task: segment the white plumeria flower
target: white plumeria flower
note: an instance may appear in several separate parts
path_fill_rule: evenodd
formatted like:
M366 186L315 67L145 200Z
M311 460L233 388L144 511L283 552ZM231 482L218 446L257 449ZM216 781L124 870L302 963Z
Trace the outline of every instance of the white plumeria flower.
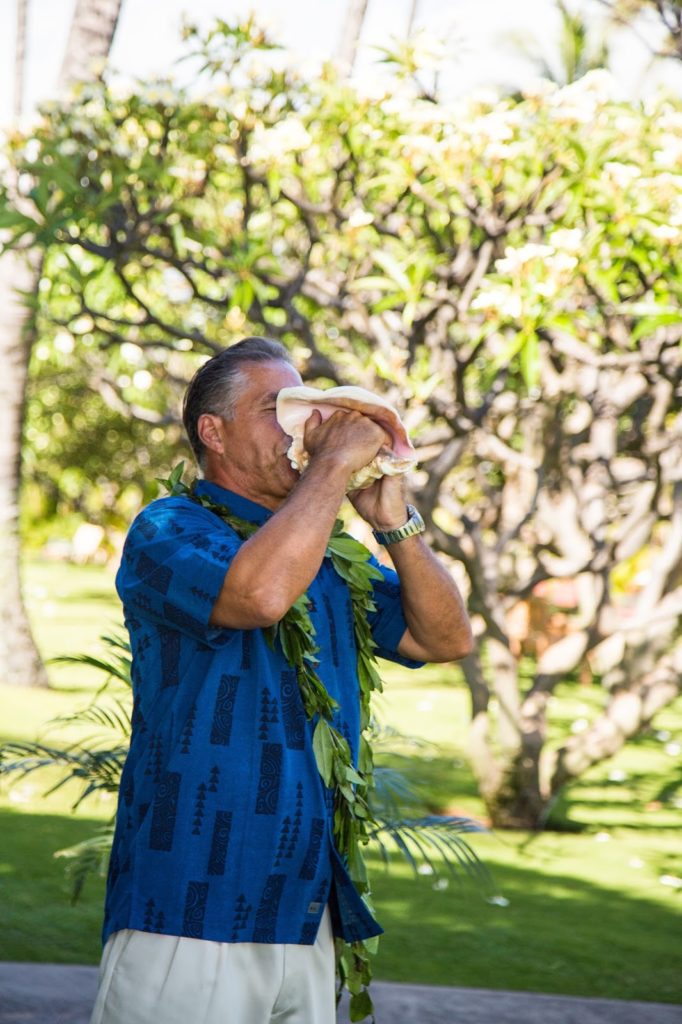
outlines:
M545 259L555 253L553 246L532 243L528 243L518 248L506 247L504 257L496 261L495 266L500 274L513 274L520 269L527 263L537 258Z
M578 265L578 258L574 255L563 251L547 257L545 266L560 275L564 275L571 272Z
M569 253L579 252L583 245L584 237L583 232L579 229L573 229L561 228L554 231L551 236L551 244L557 250L562 250Z
M612 75L604 69L597 69L589 72L581 78L560 89L549 98L549 111L554 120L586 124L594 120L599 107L613 99L616 93L615 82Z
M514 135L513 129L504 113L494 112L475 119L469 129L469 133L475 137L492 142L503 142L511 140Z
M667 166L679 164L682 160L682 138L671 135L666 135L663 140L663 145L653 153L653 157L654 163L658 166Z
M289 116L270 128L258 128L254 133L250 156L257 162L268 162L279 158L284 153L308 150L312 142L312 138L301 120L294 116Z
M558 95L564 98L573 98L577 96L588 96L600 103L605 103L615 99L617 88L615 78L607 69L598 68L589 71L579 79L560 89Z
M622 163L617 161L609 161L604 164L604 169L618 186L625 189L631 182L641 176L641 169L635 165Z
M436 156L440 154L441 147L441 143L430 136L421 134L400 135L398 141L407 156L418 155Z
M506 318L513 319L519 319L523 312L523 304L520 296L507 288L500 287L496 288L492 287L481 291L476 295L471 304L471 309L483 311L491 310Z
M421 70L430 70L434 71L441 70L447 61L448 55L446 47L443 40L434 34L421 29L412 37L411 44L415 62Z
M555 296L559 290L560 284L558 280L553 279L549 279L541 282L536 282L534 285L534 291L538 294L545 298L551 298Z
M679 226L675 226L671 224L649 224L649 234L658 241L667 241L671 242L679 240L682 234Z
M351 228L358 228L372 224L375 216L365 209L360 207L353 210L350 215L347 222Z
M191 286L185 277L179 271L172 267L165 267L162 272L163 284L163 289L170 302L175 303L181 303L188 302L192 297L192 290Z
M525 100L543 100L557 92L559 88L558 84L545 78L537 78L527 83L522 90L522 95Z
M205 179L205 165L201 162L191 167L187 166L175 165L169 168L168 174L172 176L190 183L200 184Z

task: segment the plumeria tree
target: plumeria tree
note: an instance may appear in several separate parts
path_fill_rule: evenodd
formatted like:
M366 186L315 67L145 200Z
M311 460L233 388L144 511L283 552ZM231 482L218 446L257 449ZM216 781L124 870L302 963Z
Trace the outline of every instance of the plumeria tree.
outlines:
M187 35L207 87L188 96L166 84L139 87L129 94L107 86L88 86L75 105L54 105L30 139L15 137L10 148L32 210L18 213L5 196L4 207L19 237L30 236L46 255L38 314L43 346L61 346L62 369L92 383L109 405L129 409L160 430L177 418L177 394L200 359L248 333L268 333L289 345L306 379L323 384L352 382L378 390L403 407L422 460L411 487L429 525L430 540L461 572L480 644L463 666L472 702L471 756L492 820L499 825L538 827L566 783L614 752L678 693L682 653L679 637L682 552L680 289L682 109L663 99L643 109L612 101L607 73L597 71L563 89L547 84L518 98L442 103L410 86L410 75L384 94L365 94L325 70L314 83L301 80L252 21ZM557 685L582 671L603 684L604 708L584 732L548 741L551 697ZM540 619L540 641L527 625Z

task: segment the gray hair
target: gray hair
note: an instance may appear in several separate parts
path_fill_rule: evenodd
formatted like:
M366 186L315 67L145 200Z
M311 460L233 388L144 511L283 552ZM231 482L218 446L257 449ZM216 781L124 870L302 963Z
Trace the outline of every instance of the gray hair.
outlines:
M185 394L183 406L183 423L191 446L199 466L203 468L205 450L198 433L198 423L200 416L207 413L229 418L233 415L235 402L246 381L242 368L245 364L281 361L294 365L289 352L281 343L270 339L255 336L246 338L215 355L200 367L192 379Z

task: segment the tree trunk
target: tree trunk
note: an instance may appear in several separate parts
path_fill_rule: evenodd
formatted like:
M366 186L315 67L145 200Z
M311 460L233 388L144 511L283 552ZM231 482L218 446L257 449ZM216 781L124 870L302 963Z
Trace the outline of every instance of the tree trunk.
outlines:
M616 687L603 714L584 732L569 738L558 750L546 753L548 761L546 771L551 781L551 791L555 794L574 779L579 777L593 765L612 756L632 737L636 735L651 722L656 713L671 702L680 693L682 668L682 644L678 643L669 653L664 654L653 667L638 677L634 658L629 665L630 684Z
M122 0L77 0L73 16L58 82L58 91L62 92L74 81L89 80L100 75L97 68L93 70L93 65L98 61L105 60L109 53L116 29L122 5Z
M348 0L348 4L340 42L337 52L337 58L341 65L345 75L350 75L354 66L356 55L369 0Z
M23 602L20 579L19 501L21 478L21 450L26 387L33 335L33 315L30 307L24 304L20 292L29 297L36 294L40 275L39 258L9 251L0 258L0 364L3 369L0 386L0 562L3 584L0 606L0 680L10 684L47 686L47 676L34 642ZM123 0L77 0L59 80L60 92L74 79L92 77L93 60L106 57L110 49ZM22 111L27 1L17 0L17 45L14 110Z
M16 37L14 71L13 115L15 120L19 120L23 110L25 65L27 30L28 0L16 0Z
M47 686L47 676L34 642L23 601L20 577L20 543L18 523L21 449L25 390L31 344L32 319L19 292L33 293L36 282L36 271L22 255L9 250L0 261L0 361L3 371L0 375L0 572L3 583L0 610L0 680L7 684Z

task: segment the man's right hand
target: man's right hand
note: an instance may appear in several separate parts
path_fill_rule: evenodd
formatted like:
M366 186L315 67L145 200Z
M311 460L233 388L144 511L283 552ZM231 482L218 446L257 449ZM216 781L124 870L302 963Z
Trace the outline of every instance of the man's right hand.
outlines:
M330 461L345 468L350 475L369 464L382 447L391 446L391 437L382 427L373 420L358 412L347 410L338 410L324 422L319 411L315 409L306 422L304 429L304 446L310 457L310 467L319 462Z

